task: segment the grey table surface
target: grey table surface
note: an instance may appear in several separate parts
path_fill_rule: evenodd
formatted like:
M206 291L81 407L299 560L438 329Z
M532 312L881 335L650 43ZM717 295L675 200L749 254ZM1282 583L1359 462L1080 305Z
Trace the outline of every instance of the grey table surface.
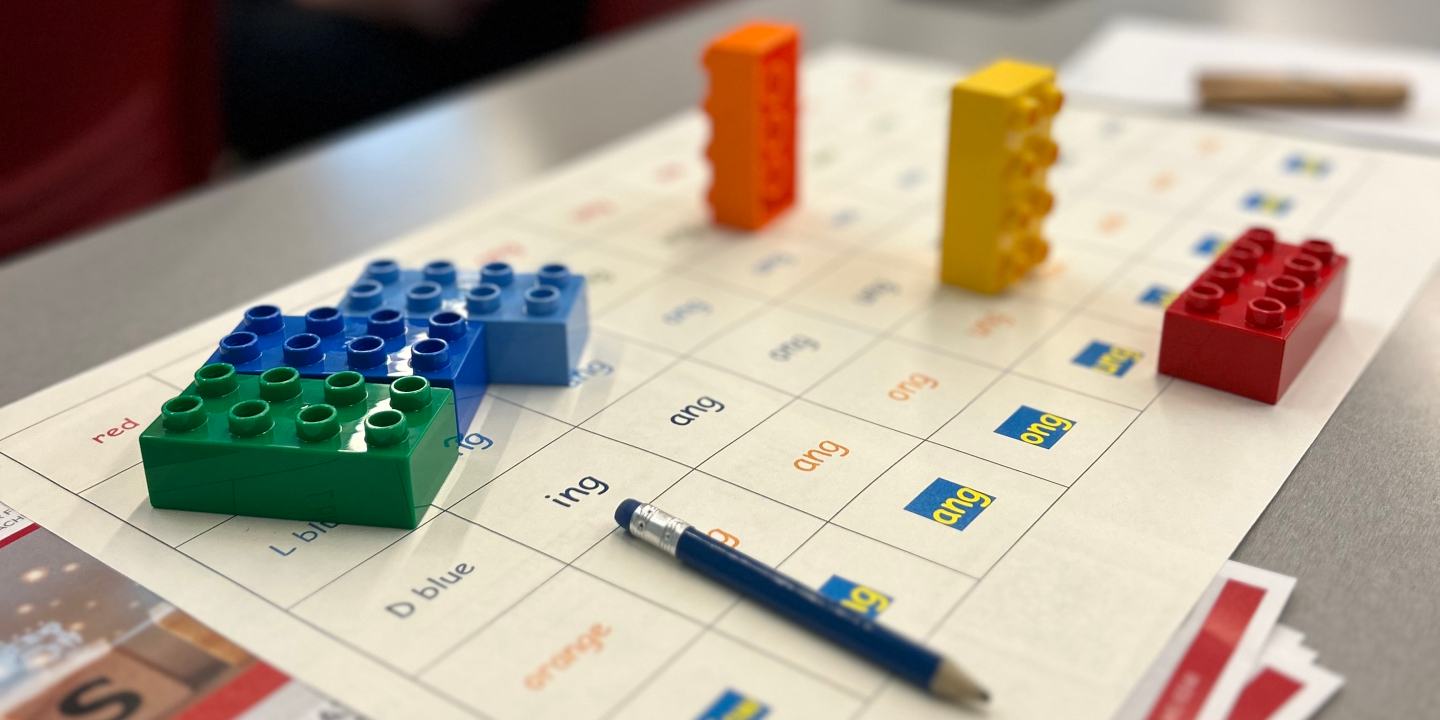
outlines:
M704 40L733 24L759 15L803 23L811 49L842 41L974 65L1005 53L1059 64L1108 18L1124 13L1197 21L1242 31L1440 47L1440 4L1430 0L1060 0L1055 2L924 0L734 0L705 6L595 42L386 118L130 219L0 265L0 336L6 337L8 371L0 375L0 404L7 403L449 214L698 102L704 81L693 59ZM1440 424L1440 280L1434 277L1233 557L1300 578L1282 621L1304 631L1326 665L1347 676L1347 686L1321 714L1324 719L1440 717L1440 446L1429 431Z

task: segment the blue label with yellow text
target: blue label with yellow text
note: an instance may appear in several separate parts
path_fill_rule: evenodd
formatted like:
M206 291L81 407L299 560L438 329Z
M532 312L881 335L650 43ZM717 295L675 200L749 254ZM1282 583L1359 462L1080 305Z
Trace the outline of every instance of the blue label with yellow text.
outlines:
M1169 288L1156 284L1146 289L1140 296L1138 301L1142 304L1157 306L1162 308L1168 307L1173 300L1178 296L1177 292Z
M858 584L838 575L832 575L819 589L820 594L838 602L844 607L874 619L890 605L892 598L870 587Z
M702 715L698 716L695 720L759 720L767 715L769 711L768 706L754 699L732 690L727 689L721 696L708 707Z
M1195 244L1192 249L1194 254L1202 257L1211 258L1216 257L1222 253L1231 244L1223 236L1217 233L1210 233L1201 237Z
M907 511L961 531L965 530L982 512L994 502L995 496L938 477L905 507Z
M1092 342L1072 359L1072 363L1091 368L1099 372L1117 377L1123 377L1136 362L1144 356L1141 352L1096 341Z
M1294 204L1291 198L1284 196L1258 191L1252 191L1243 197L1241 205L1244 210L1274 217L1283 217L1289 213Z
M1044 449L1049 449L1074 427L1074 421L1027 406L1022 406L1008 418L995 432Z
M1331 167L1328 158L1306 155L1302 153L1293 153L1285 159L1284 164L1285 171L1290 174L1305 175L1318 178L1324 178L1330 171Z

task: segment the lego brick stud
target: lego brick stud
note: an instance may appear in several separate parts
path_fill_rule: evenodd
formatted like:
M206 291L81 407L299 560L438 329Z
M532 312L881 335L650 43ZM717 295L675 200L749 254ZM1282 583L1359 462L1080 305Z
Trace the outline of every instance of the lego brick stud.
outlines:
M1204 276L1206 281L1220 287L1226 292L1235 292L1238 288L1241 280L1245 274L1244 268L1234 263L1227 261L1221 261L1214 264Z
M1212 314L1218 311L1221 301L1226 291L1214 283L1206 282L1200 282L1191 287L1185 294L1186 306L1191 312L1202 314Z
M347 360L347 365L352 368L359 369L366 369L378 367L384 364L387 360L383 338L371 335L367 335L353 338L346 344Z
M493 262L485 265L481 268L480 279L482 284L491 284L503 288L509 286L514 280L515 272L509 264L502 262Z
M1283 322L1285 307L1283 301L1270 297L1252 299L1247 307L1246 322L1258 328L1265 329L1274 329L1280 327Z
M568 285L572 274L564 264L549 264L541 267L536 277L537 281L540 285L546 285L562 289Z
M1286 307L1297 307L1303 298L1304 283L1293 277L1283 275L1271 278L1265 282L1265 296L1279 301Z
M244 363L259 357L260 353L259 339L255 333L247 331L240 331L229 334L220 340L219 347L220 358L231 365Z
M234 366L227 363L211 363L203 366L194 373L194 383L197 394L207 398L222 397L235 391L238 385L238 377Z
M310 333L302 333L286 338L282 346L282 355L285 363L290 366L301 367L319 362L323 359L324 355L320 336Z
M1286 276L1298 279L1306 286L1312 285L1317 281L1323 265L1318 259L1307 255L1302 254L1287 258L1283 264L1283 271Z
M265 335L283 329L283 321L280 309L272 305L259 305L245 311L243 323L246 330L259 335Z
M457 268L453 262L441 260L428 263L423 268L422 273L425 280L441 286L455 285L457 277Z
M469 313L482 315L496 312L500 308L502 291L499 285L484 283L466 291L466 308Z
M321 307L310 310L304 317L306 332L323 337L327 337L342 332L344 328L344 317L338 308L332 307Z
M383 410L367 416L363 425L367 445L378 447L387 447L396 445L405 440L408 433L404 415L400 412L395 410Z
M797 104L797 73L800 39L799 29L787 25L749 24L715 40L705 50L702 61L709 75L709 93L703 104L711 122L711 140L706 153L712 167L713 183L707 196L716 223L745 230L758 230L792 205L795 199Z
M370 313L366 319L366 332L370 335L384 339L394 338L403 335L406 330L405 316L400 310L385 308Z
M409 313L427 313L439 309L443 296L443 289L440 284L432 281L427 280L415 284L406 293L406 308Z
M364 273L365 277L369 278L383 285L391 284L398 281L401 276L401 269L399 263L391 259L379 259L368 264Z
M1254 273L1264 253L1260 246L1237 241L1229 250L1225 256L1228 261L1241 267L1245 273Z
M428 380L421 376L408 376L397 379L391 386L390 396L392 407L407 412L418 410L428 405L431 401L432 393L431 386Z
M318 442L326 440L338 434L340 430L339 414L337 408L328 404L314 404L301 409L296 416L296 433L299 440L305 442Z
M348 290L344 304L353 311L363 311L378 308L384 301L384 284L372 278L359 280Z
M1054 197L1045 187L1049 167L1057 161L1059 149L1049 135L1054 116L1063 105L1063 95L1054 84L1054 70L1002 59L956 84L953 89L948 166L941 248L941 278L943 282L983 293L997 293L1020 278L1048 256L1048 245L1040 233L1043 220L1053 209Z
M431 316L428 325L428 333L430 337L453 341L466 335L468 328L465 318L458 313L451 311L441 311Z
M1335 255L1334 248L1332 244L1326 241L1318 239L1310 239L1302 243L1300 247L1303 254L1314 258L1319 261L1322 267L1329 266Z
M345 371L328 376L324 381L324 398L326 403L339 407L349 406L362 401L366 398L368 393L363 376L356 372L350 371Z
M165 402L162 406L162 426L170 431L183 432L195 429L206 423L207 415L203 407L203 399L195 395L180 395Z
M1235 243L1249 243L1259 248L1262 255L1273 253L1277 238L1273 230L1261 227L1253 227L1242 233Z
M253 399L240 402L232 406L228 415L228 422L231 435L238 437L252 437L260 435L271 429L274 425L269 403L262 399Z
M554 314L559 308L561 296L561 292L553 287L545 286L537 286L527 290L524 295L526 314L532 316L544 316Z
M411 367L418 371L425 372L433 372L443 369L449 364L450 358L449 345L445 340L437 338L429 338L416 343L413 347L410 361Z
M259 376L259 393L261 398L269 402L277 403L289 400L300 395L301 391L300 373L292 367L277 367L266 371Z

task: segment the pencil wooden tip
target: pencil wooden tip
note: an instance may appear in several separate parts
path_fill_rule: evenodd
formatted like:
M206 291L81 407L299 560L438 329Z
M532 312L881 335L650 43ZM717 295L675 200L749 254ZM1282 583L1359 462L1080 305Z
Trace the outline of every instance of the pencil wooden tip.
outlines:
M929 689L933 695L957 703L988 703L991 694L949 660L942 660L930 682Z

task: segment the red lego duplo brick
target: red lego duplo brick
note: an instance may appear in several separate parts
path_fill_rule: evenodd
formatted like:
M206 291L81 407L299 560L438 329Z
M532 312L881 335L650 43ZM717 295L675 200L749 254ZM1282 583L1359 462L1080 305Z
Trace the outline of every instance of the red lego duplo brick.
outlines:
M703 62L710 76L710 89L703 106L711 118L712 136L707 152L713 171L713 183L708 196L717 223L747 230L757 230L791 205L795 197L796 113L796 79L800 37L797 28L782 25L750 24L716 40L705 50Z
M1274 405L1296 378L1339 315L1348 260L1327 241L1311 239L1297 246L1276 241L1274 232L1263 228L1250 228L1167 308L1162 332L1159 372Z

